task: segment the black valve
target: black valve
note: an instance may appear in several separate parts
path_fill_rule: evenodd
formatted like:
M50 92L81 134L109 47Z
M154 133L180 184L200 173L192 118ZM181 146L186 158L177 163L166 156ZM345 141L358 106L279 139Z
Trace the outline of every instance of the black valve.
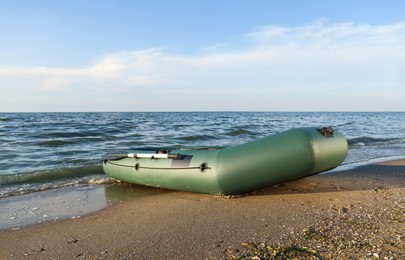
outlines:
M333 137L334 131L335 130L331 127L324 127L316 130L326 138Z

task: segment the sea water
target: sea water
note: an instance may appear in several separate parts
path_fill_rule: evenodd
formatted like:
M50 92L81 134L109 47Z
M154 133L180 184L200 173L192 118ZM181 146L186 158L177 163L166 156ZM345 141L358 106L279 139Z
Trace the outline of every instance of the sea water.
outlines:
M107 178L102 171L102 155L112 151L124 151L135 148L223 147L237 145L293 128L300 127L317 127L330 126L341 133L349 140L349 155L343 163L343 167L365 163L375 160L405 157L405 112L399 112L267 112L158 112L140 113L0 113L0 197L5 197L49 189L55 189L78 184L101 183Z

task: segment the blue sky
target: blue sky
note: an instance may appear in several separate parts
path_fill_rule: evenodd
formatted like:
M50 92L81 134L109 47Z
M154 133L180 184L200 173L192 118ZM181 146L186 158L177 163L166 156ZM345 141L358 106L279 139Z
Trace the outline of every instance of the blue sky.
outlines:
M136 1L28 0L0 1L0 91L0 111L241 111L405 111L405 1L214 1Z

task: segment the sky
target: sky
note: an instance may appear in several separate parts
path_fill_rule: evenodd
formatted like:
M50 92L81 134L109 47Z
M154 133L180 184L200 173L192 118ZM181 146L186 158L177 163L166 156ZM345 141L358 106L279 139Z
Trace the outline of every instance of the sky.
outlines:
M150 0L146 1L82 0L0 0L0 112L147 111L405 111L405 1L343 0L339 1L259 0Z

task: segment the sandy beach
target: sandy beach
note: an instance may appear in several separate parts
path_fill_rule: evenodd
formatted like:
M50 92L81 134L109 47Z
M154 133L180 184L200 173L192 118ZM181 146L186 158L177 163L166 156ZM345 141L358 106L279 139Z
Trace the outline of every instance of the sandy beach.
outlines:
M0 259L7 259L239 259L259 257L268 258L285 256L312 259L405 259L405 160L387 162L363 166L353 169L314 176L280 185L270 187L247 194L227 197L154 189L130 185L124 189L141 190L140 195L125 200L125 193L120 194L120 190L113 186L105 188L105 197L121 201L107 206L101 210L84 216L26 226L13 230L0 230Z

